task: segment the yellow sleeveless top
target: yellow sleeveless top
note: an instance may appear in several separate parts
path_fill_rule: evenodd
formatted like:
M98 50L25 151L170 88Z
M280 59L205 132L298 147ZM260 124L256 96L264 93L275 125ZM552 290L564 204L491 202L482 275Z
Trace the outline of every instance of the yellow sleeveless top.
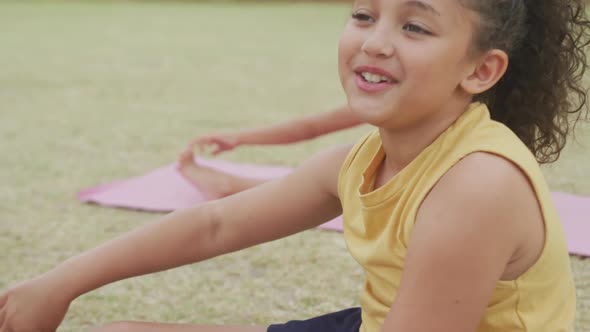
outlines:
M349 251L365 272L365 281L360 300L362 311L361 332L379 332L381 327L397 293L410 237L418 209L427 194L442 176L462 158L474 152L489 152L503 157L520 167L528 177L536 193L544 217L546 237L543 251L536 263L515 281L498 281L477 332L542 331L553 332L572 331L576 306L575 289L563 231L546 183L534 156L512 131L500 123L492 120L486 106L475 102L459 119L424 150L408 165L382 187L372 191L372 185L378 168L384 157L379 131L369 134L354 147L343 164L339 176L338 189L343 208L344 226L344 235Z

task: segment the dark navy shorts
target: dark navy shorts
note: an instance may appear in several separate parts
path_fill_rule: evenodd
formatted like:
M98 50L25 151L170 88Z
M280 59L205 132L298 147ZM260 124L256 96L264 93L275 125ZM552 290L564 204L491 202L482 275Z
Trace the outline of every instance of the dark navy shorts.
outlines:
M301 321L290 321L284 324L269 325L267 332L358 332L361 324L361 308L351 308L348 309Z

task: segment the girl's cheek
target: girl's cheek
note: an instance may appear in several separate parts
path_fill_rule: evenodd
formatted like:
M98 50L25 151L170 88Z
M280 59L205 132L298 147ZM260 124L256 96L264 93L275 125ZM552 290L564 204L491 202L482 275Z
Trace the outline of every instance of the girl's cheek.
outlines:
M353 41L354 36L353 36L352 32L349 31L345 31L340 38L340 44L339 42L340 49L341 51L345 51L349 48Z

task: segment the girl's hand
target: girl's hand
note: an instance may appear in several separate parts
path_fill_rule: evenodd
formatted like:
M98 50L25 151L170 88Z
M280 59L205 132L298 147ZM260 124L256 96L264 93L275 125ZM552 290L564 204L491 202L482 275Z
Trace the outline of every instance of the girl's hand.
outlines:
M223 152L231 150L240 145L239 141L236 135L232 134L221 133L217 134L212 134L200 137L192 141L189 145L189 149L193 150L195 146L199 146L201 151L208 147L214 147L210 154L216 155Z
M62 321L68 309L71 300L64 293L63 286L53 281L47 276L43 276L21 283L9 289L0 295L0 332L54 332Z

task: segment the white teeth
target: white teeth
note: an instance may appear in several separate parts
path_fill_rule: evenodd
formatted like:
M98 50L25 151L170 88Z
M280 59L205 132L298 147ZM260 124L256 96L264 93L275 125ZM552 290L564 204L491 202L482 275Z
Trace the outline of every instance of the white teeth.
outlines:
M362 72L361 74L364 79L369 82L372 83L388 82L390 81L387 77L376 74L371 73L367 72Z

